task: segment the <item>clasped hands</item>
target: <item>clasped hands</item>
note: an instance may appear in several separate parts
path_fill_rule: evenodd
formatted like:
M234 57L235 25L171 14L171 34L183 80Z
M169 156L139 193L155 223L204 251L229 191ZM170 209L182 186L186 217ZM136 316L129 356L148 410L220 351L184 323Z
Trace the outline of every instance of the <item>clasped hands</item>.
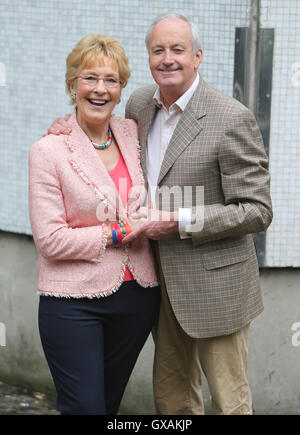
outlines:
M158 240L173 233L178 232L178 212L171 212L154 209L150 203L147 207L141 207L129 216L128 221L132 231L122 239L122 244L128 244L137 238L142 235L153 240Z

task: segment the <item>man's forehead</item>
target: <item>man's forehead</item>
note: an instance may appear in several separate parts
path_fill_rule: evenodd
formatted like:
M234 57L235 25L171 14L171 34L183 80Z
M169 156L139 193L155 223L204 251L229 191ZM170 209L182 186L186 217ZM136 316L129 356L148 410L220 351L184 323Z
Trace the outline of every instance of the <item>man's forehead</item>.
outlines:
M167 43L170 45L186 44L191 41L191 33L189 25L184 21L180 19L165 19L158 23L153 29L150 35L150 42L151 46L155 45L159 45Z

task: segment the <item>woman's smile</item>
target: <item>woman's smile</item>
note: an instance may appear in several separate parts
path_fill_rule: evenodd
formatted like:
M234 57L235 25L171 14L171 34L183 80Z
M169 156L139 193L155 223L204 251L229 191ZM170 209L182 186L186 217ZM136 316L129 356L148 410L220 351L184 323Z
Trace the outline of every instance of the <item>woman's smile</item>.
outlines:
M98 99L89 99L88 97L87 101L92 105L97 107L101 107L105 106L108 102L108 100Z

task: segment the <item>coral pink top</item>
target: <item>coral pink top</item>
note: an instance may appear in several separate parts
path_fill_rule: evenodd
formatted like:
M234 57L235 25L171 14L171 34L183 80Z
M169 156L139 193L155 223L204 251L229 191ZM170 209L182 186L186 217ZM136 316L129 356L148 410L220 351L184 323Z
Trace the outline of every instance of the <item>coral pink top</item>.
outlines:
M123 205L126 206L128 200L129 194L132 184L130 176L123 158L122 154L120 152L118 162L116 166L113 170L109 171L108 172L114 183L122 201ZM126 267L123 280L126 281L133 280L134 278L127 265Z

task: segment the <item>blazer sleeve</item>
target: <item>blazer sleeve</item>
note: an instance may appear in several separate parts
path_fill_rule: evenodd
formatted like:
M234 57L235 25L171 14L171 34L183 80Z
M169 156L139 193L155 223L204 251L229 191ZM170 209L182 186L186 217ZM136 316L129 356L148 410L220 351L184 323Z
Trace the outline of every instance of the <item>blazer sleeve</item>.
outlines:
M132 112L132 102L133 96L131 95L128 100L126 104L125 111L125 118L130 119L135 119L136 121L136 118Z
M203 227L201 231L192 232L192 243L196 245L228 237L240 236L250 233L264 232L270 224L273 216L270 192L270 177L268 169L268 162L259 128L253 114L247 109L234 114L228 122L220 145L218 159L220 171L221 183L224 198L224 202L203 206Z
M44 258L52 260L75 260L100 261L104 252L106 243L106 234L101 225L88 227L72 228L68 226L62 192L59 180L53 160L44 143L39 142L31 147L29 154L29 210L33 237L37 248L39 252Z

